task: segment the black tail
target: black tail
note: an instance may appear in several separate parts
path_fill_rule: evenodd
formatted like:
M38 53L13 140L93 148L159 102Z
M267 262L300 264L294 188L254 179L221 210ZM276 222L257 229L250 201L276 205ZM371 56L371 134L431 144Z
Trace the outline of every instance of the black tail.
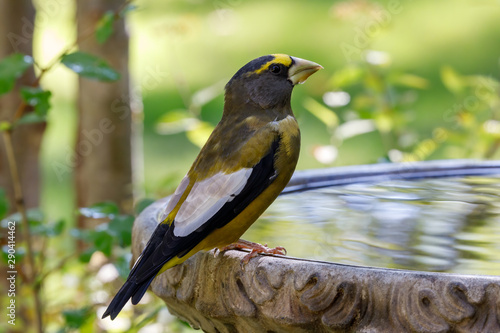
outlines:
M106 310L102 317L103 318L110 316L112 320L116 317L130 298L132 298L132 302L134 305L139 302L147 290L149 286L162 267L172 256L161 256L161 260L156 263L152 262L153 260L155 250L161 246L163 237L169 225L164 224L159 224L139 258L136 262L124 284L115 296Z
M126 281L125 283L117 293L108 307L102 317L103 319L109 316L113 321L120 312L130 298L132 298L132 303L135 305L140 301L147 290L149 286L155 277L154 274L150 279L140 284L137 284L131 281Z
M133 304L137 304L143 296L152 281L165 264L175 256L179 258L183 257L188 253L208 235L217 228L221 228L234 219L239 214L275 180L277 172L274 168L274 159L280 146L278 137L272 144L270 150L254 168L245 186L237 196L223 205L218 211L196 230L185 236L176 236L174 232L175 224L169 224L164 221L157 226L141 255L132 269L127 280L109 305L102 318L109 316L114 319L131 297Z

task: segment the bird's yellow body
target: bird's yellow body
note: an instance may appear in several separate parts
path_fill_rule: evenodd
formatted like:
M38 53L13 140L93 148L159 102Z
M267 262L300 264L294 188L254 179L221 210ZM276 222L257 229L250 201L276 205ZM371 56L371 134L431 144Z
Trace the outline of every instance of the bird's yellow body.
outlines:
M237 241L240 237L268 207L273 202L289 181L293 173L299 156L300 138L300 132L296 119L290 116L288 116L280 121L269 122L263 127L259 126L259 121L255 118L247 119L248 125L260 131L259 135L252 136L252 143L246 145L241 154L249 159L247 165L255 165L259 161L261 157L252 147L261 145L268 141L267 145L271 145L271 139L276 136L280 136L282 141L278 154L275 161L280 173L271 185L270 185L236 217L232 221L221 228L214 231L187 254L181 258L176 258L165 265L158 274L180 263L201 250L210 250L214 248L220 248ZM236 171L228 167L227 170Z
M281 54L259 57L250 62L236 73L226 86L224 112L221 120L166 206L164 217L154 232L140 257L135 264L127 280L102 317L110 315L113 320L129 298L134 305L139 301L156 275L182 262L199 251L225 247L237 241L277 197L289 181L295 169L300 149L300 131L290 105L290 99L293 86L304 81L321 67L315 63Z

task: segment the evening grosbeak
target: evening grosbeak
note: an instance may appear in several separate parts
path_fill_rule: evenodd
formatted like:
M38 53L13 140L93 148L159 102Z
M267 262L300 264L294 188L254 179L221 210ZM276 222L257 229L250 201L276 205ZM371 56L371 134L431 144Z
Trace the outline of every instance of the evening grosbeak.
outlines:
M300 146L300 132L290 104L292 90L295 85L303 82L322 67L314 62L282 54L273 54L254 59L241 68L230 80L225 87L225 103L222 118L166 206L163 220L154 231L145 248L133 267L125 283L114 298L102 316L115 318L131 297L133 305L138 303L155 277L166 270L181 263L199 251L217 248L221 250L248 248L253 250L244 260L246 262L258 253L284 254L284 249L280 247L274 249L238 239L276 198L290 180L298 159Z

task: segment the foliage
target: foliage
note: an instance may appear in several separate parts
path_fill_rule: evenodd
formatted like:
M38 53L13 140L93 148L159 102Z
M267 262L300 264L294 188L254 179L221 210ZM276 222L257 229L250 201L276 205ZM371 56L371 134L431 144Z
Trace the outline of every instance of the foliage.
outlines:
M376 51L368 51L362 60L349 63L332 74L328 82L321 102L311 97L305 98L301 106L325 125L325 129L331 136L331 145L314 150L313 156L323 164L333 164L342 145L346 141L374 132L381 138L383 149L378 156L377 162L394 162L429 160L440 149L445 151L444 155L448 158L492 158L499 149L500 123L496 120L500 115L499 82L493 78L478 75L468 76L461 76L450 67L444 67L441 73L443 83L456 97L458 102L443 114L445 123L423 131L414 126L416 115L415 105L420 92L425 92L429 87L429 80L414 74L399 71L390 66L390 55ZM183 109L172 109L158 118L156 128L159 133L169 135L184 132L188 140L197 146L201 147L213 128L212 124L204 120L200 109L217 96L210 95L194 107L193 102L187 103ZM204 94L210 88L203 88L193 94L195 96ZM453 147L461 147L459 156L454 153ZM197 99L189 96L182 100L193 101ZM476 140L469 140L475 136Z
M500 146L500 81L491 77L480 75L473 75L465 76L458 73L451 66L444 66L441 71L441 77L444 84L449 91L454 94L457 102L451 107L444 112L444 117L450 125L447 129L448 140L450 144L450 149L452 154L458 150L465 151L468 156L476 158L492 158L498 150Z
M413 105L415 101L416 90L426 89L428 85L428 80L409 73L403 73L393 70L389 62L389 55L379 52L369 51L362 61L353 62L333 73L329 81L329 90L323 96L323 101L326 105L307 103L305 108L331 129L333 142L339 147L343 141L374 131L378 132L384 146L384 154L379 156L379 162L387 159L395 161L390 155L397 151L410 151L418 142L419 135L412 126L414 115ZM334 118L335 111L340 115L343 121ZM373 58L380 59L374 62Z
M44 316L51 319L45 324L51 327L59 327L58 332L68 332L76 329L90 332L95 331L96 311L106 303L108 299L96 299L92 296L104 292L109 288L110 293L114 293L122 282L114 280L119 277L126 278L129 272L130 250L133 216L119 214L116 204L103 202L90 207L80 208L79 211L92 218L109 221L100 224L93 229L82 230L74 228L68 230L68 222L63 220L48 221L40 210L34 209L28 211L28 217L38 270L37 284L44 286L49 290L53 290L55 284L59 285L71 276L78 276L79 284L72 287L69 291L53 295L46 300L60 305L50 307L45 310ZM0 191L1 225L6 228L8 221L15 221L17 226L22 227L20 214L16 213L9 216L4 216L8 202L3 190ZM86 248L82 253L75 249L70 252L65 251L64 241L69 235L75 240L81 240ZM16 250L16 264L19 268L26 261L24 247L18 246ZM143 326L156 317L151 316L145 321L143 317L138 317L130 327ZM161 301L148 305L145 312L157 314ZM31 286L24 284L18 284L18 294L26 294ZM2 262L7 263L8 247L2 247ZM138 203L137 207L142 207L153 200L146 199ZM69 295L74 295L74 301L68 300ZM106 287L106 282L116 282ZM105 275L100 272L101 270L109 272ZM16 232L22 232L18 228Z
M112 254L112 250L114 246L127 247L131 245L131 234L134 217L129 215L119 215L117 206L113 203L100 203L87 208L81 208L80 212L85 216L97 219L106 218L110 221L106 223L100 223L95 230L84 230L80 231L76 230L73 235L93 245L80 257L82 261L89 261L91 256L95 251L99 251L109 258Z
M95 56L82 52L75 52L73 53L64 55L61 60L61 63L81 76L92 79L102 81L117 81L120 77L119 73L113 69L103 60Z
M209 137L215 126L209 122L204 120L201 113L202 108L219 96L222 92L222 84L219 82L207 87L205 87L191 94L185 91L183 97L184 107L171 110L169 110L158 119L156 126L157 131L162 134L175 134L181 132L185 132L188 139L195 145L201 148Z
M23 87L21 90L21 96L25 103L33 107L34 107L34 112L40 117L45 117L50 108L50 104L49 99L51 95L51 91L45 91L39 87Z
M22 193L16 190L19 212L8 216L9 205L5 190L0 188L0 212L1 226L5 231L13 222L16 227L11 239L21 239L23 233L24 242L2 247L2 261L15 264L24 283L17 283L16 295L23 295L24 301L17 313L26 312L31 317L42 316L44 326L48 331L67 332L73 331L92 332L97 329L97 311L108 302L107 291L107 282L117 282L109 286L111 294L115 292L121 283L118 278L125 279L129 272L130 251L133 216L121 214L117 204L110 202L99 203L89 207L81 207L78 212L87 218L98 219L100 223L93 229L85 229L69 228L70 222L64 219L48 220L43 212L38 209L25 210L22 200ZM33 123L44 122L51 107L50 98L53 92L43 89L40 85L41 78L57 64L62 64L80 76L105 82L111 82L119 79L120 75L103 60L93 55L78 51L71 53L69 48L46 68L40 68L40 73L33 85L20 87L19 91L22 103L10 121L3 121L0 126L7 149L14 149L10 145L12 132L19 126L28 126ZM0 95L11 91L20 77L30 68L37 64L30 55L16 53L0 61ZM135 8L127 1L124 6L116 11L105 13L95 29L95 38L103 44L112 34L114 22ZM143 318L139 317L130 324L130 330L135 331L156 318L153 314ZM68 278L76 277L78 282L67 288L60 288ZM145 208L153 200L148 199L138 202L138 212ZM39 298L44 305L36 305L34 309L30 309L28 304ZM31 323L18 321L18 327L29 329ZM156 315L159 307L153 304L155 310L148 307L147 311ZM9 160L11 167L16 165L16 160ZM13 183L20 182L13 175ZM15 257L11 254L15 248ZM1 243L7 244L4 238Z
M384 154L379 155L379 161L401 162L406 161L417 161L429 159L439 149L444 147L447 158L492 158L499 148L500 124L497 120L500 115L499 80L479 75L461 76L450 67L444 67L441 72L442 83L457 97L458 102L444 112L445 125L433 127L430 138L414 126L413 122L416 117L414 105L417 101L418 92L427 89L429 85L429 80L410 73L404 73L393 70L389 63L370 63L368 53L365 60L351 63L335 72L331 77L329 83L330 90L323 95L323 104L311 99L304 101L304 107L329 129L337 150L344 140L374 131L378 132L384 145ZM453 154L453 147L457 147L460 154ZM337 113L344 121L338 120ZM387 54L384 59L390 59Z
M102 17L97 24L95 33L95 37L98 42L102 44L103 43L112 35L113 31L113 25L115 17L115 13L112 11L107 11Z
M15 53L3 59L0 63L0 95L4 94L12 90L15 84L16 79L22 76L25 71L33 65L33 59L31 56L18 53Z

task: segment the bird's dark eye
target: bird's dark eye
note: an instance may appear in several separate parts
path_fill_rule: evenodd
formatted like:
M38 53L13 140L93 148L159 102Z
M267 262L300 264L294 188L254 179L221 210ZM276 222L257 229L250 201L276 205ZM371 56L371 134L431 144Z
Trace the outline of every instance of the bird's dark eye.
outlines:
M270 66L270 71L275 74L279 74L281 71L281 67L279 65L275 64L274 64Z

